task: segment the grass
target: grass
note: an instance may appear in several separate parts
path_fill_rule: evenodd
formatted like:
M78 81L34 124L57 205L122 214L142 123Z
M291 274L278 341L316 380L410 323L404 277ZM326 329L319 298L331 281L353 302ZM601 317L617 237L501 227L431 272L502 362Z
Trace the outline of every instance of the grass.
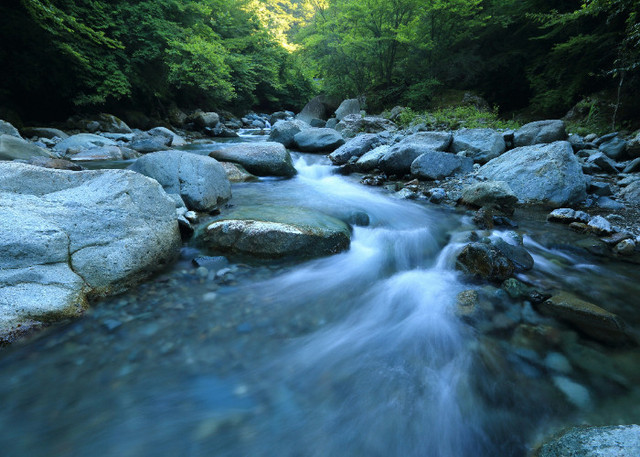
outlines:
M407 128L422 124L429 129L438 130L454 130L464 128L516 129L521 126L515 121L511 120L503 120L498 115L497 108L491 111L481 110L474 106L458 106L438 109L433 111L420 112L407 108L399 115L395 122L403 128Z

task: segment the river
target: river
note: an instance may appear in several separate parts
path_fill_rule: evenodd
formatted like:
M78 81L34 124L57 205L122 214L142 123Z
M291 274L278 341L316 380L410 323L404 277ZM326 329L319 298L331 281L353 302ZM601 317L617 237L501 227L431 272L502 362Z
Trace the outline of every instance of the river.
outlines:
M635 349L602 347L536 313L528 304L515 305L503 291L466 280L452 267L461 234L474 228L467 213L395 198L383 189L362 186L356 178L336 175L326 156L293 153L298 175L290 180L263 178L259 182L234 184L232 204L314 208L343 219L368 220L369 224L353 226L351 249L341 254L302 262L280 261L251 263L236 259L216 270L195 269L190 260L204 253L187 243L177 264L127 293L97 302L81 319L56 326L0 352L0 456L283 456L430 456L437 457L526 456L539 439L565 425L636 422L640 420L640 357ZM637 329L640 314L628 298L640 296L637 266L618 263L601 264L600 260L561 246L555 239L566 237L566 229L523 220L525 246L533 253L537 265L521 279L541 287L566 289L604 303ZM456 306L458 293L472 288L488 298L485 320L461 319ZM204 154L212 145L203 142L188 149ZM243 140L254 141L265 137L253 136Z

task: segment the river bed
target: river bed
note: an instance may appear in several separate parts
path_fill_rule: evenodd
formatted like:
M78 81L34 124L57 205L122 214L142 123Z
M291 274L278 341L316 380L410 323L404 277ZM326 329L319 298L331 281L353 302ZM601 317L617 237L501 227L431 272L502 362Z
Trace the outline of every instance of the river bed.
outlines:
M343 253L309 261L250 262L235 258L218 270L197 269L190 261L204 252L187 243L177 264L127 293L98 302L80 319L50 329L0 352L0 447L2 456L352 456L526 456L542 437L566 425L640 422L640 355L635 348L606 348L512 300L501 289L469 281L452 268L460 233L474 229L468 213L396 198L381 189L361 185L356 178L336 175L326 156L293 153L298 175L290 180L264 178L254 183L233 184L232 206L270 205L314 208L343 219L367 214L368 226L354 225L350 250ZM620 315L634 330L640 326L636 297L640 296L638 265L604 261L562 246L565 228L544 223L541 215L518 211L515 218L537 264L520 279L541 288L570 290ZM471 288L481 293L486 318L469 320L457 312L457 294ZM211 145L202 142L187 149L204 154ZM253 135L244 141L265 139Z

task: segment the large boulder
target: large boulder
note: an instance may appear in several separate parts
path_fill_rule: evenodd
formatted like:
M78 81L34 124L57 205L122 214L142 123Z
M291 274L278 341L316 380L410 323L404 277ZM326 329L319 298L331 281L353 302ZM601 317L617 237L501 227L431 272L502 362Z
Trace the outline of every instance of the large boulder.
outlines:
M300 120L279 120L272 126L269 137L269 141L277 142L282 144L287 148L294 146L294 136L298 133L310 127L308 123Z
M339 122L341 120L346 116L349 115L359 115L361 107L358 99L348 99L343 101L335 112L335 116Z
M26 127L22 129L22 133L27 137L30 138L35 136L36 137L52 139L57 137L63 140L69 137L69 135L59 129L46 127Z
M520 200L525 203L543 205L553 207L569 206L582 201L586 198L586 179L582 171L582 167L574 154L570 143L563 141L553 143L516 148L507 152L501 156L492 160L479 169L479 176L496 181L505 181Z
M99 135L84 133L70 136L54 146L53 150L63 156L68 154L71 155L80 151L97 147L110 146L115 146L117 145L116 141Z
M463 157L453 154L434 150L426 152L417 157L412 163L410 169L412 174L422 178L433 180L437 180L460 173L467 173L473 171L473 160L467 157Z
M606 156L614 160L622 160L626 158L626 154L627 142L622 138L618 134L604 141L599 144L599 150L603 152Z
M335 164L340 165L347 163L352 157L360 157L370 150L382 144L383 142L379 135L375 134L364 134L356 137L341 146L329 155L330 160Z
M55 155L43 148L38 147L32 143L21 138L11 135L4 134L0 136L0 160L14 160L16 159L27 160L33 157L54 157Z
M7 135L12 136L18 138L22 138L17 128L16 128L10 123L3 120L0 120L0 135Z
M628 425L606 426L602 427L586 426L574 427L560 434L542 445L535 455L537 457L636 457L640 455L640 425Z
M386 145L382 145L364 154L356 161L355 166L356 169L363 172L367 172L372 170L378 167L380 160L389 152L390 146Z
M562 292L553 296L538 306L540 311L569 323L593 338L606 343L617 344L628 342L630 338L626 335L624 322L616 315L596 305L580 299L570 293Z
M518 199L506 182L498 181L485 181L472 184L464 188L462 193L461 200L462 203L473 207L486 207L495 208L508 213L512 213L514 208L517 203Z
M149 130L147 133L153 136L161 136L166 138L170 140L168 146L175 147L183 146L187 144L186 140L181 136L177 134L171 130L165 127L156 127Z
M326 128L309 128L297 133L294 137L294 146L301 151L306 152L328 152L333 151L345 143L343 136L335 130Z
M297 173L292 161L290 154L282 144L274 142L259 142L255 143L245 143L220 146L219 148L210 152L209 156L221 161L236 163L241 165L249 172L258 176L271 176L292 177Z
M225 171L218 161L213 158L182 151L159 151L144 156L138 159L130 168L132 170L154 179L160 183L167 193L179 194L188 208L199 211L209 211L214 209L231 198L231 187Z
M474 162L485 163L501 155L506 150L506 144L504 140L503 134L494 130L480 128L482 129L462 129L455 132L453 138L451 148L454 153L464 153L465 156L472 158Z
M640 204L640 180L637 180L628 185L619 192L619 196L623 199L630 203L636 204Z
M76 315L86 306L87 298L117 293L164 267L178 255L181 244L174 203L156 181L127 170L109 170L76 172L50 169L14 162L0 163L0 334L12 333L22 322L30 320L47 321Z
M458 255L456 259L456 269L470 276L481 279L491 281L500 282L505 280L512 276L515 271L515 266L502 251L492 244L476 242L467 244Z
M112 161L123 160L124 156L123 155L122 149L117 146L99 146L81 150L77 152L66 154L66 159L73 161Z
M189 116L187 120L193 122L197 127L202 128L208 127L209 128L213 128L217 125L220 120L220 116L214 112L205 112L198 110Z
M397 127L393 122L386 118L373 116L366 116L364 117L359 114L348 114L335 126L335 130L336 130L342 133L343 137L350 138L355 136L360 133L378 133L386 131L396 131Z
M562 141L567 139L567 135L564 122L561 120L543 120L529 123L523 126L514 133L514 146L517 147L527 146L544 143L552 143L558 141Z
M223 216L211 223L197 235L199 242L206 247L217 252L228 252L262 258L278 258L285 257L308 258L338 253L348 248L350 243L350 229L344 222L322 213L304 208L274 207L243 207Z
M310 123L312 119L318 119L327 120L328 114L334 111L340 102L324 95L320 95L309 101L297 116L297 119Z
M421 154L437 151L445 151L451 142L451 134L447 132L421 132L409 136L405 138L398 143L390 147L379 161L378 166L381 170L389 174L402 175L410 173L412 164Z
M169 146L172 142L172 138L173 137L159 134L153 134L145 132L134 135L128 146L132 149L141 153L147 153L165 150L169 149Z
M100 114L88 117L74 116L67 121L68 128L76 129L93 133L99 131L103 132L122 133L132 133L132 131L126 123L114 115L105 113L100 113Z

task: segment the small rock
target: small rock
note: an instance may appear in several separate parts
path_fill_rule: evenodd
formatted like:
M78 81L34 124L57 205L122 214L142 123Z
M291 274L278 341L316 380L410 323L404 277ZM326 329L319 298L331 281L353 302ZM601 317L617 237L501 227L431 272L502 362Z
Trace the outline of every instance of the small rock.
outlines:
M512 214L517 203L518 199L513 192L507 183L500 181L484 181L464 188L461 199L462 203L477 207L493 207L507 214Z
M547 217L547 221L554 222L566 223L568 224L576 221L575 214L575 210L568 208L559 208L552 211Z
M630 239L625 239L617 244L614 248L614 252L617 254L626 256L631 255L635 252L636 245L635 241Z
M587 228L598 235L610 235L613 231L610 222L605 219L604 217L600 216L595 216L587 223Z
M457 296L457 301L456 316L463 318L467 318L471 317L476 314L478 310L479 296L477 291L471 289L460 292Z
M432 188L428 193L429 200L430 202L435 204L439 204L445 199L447 195L445 190L441 188Z

